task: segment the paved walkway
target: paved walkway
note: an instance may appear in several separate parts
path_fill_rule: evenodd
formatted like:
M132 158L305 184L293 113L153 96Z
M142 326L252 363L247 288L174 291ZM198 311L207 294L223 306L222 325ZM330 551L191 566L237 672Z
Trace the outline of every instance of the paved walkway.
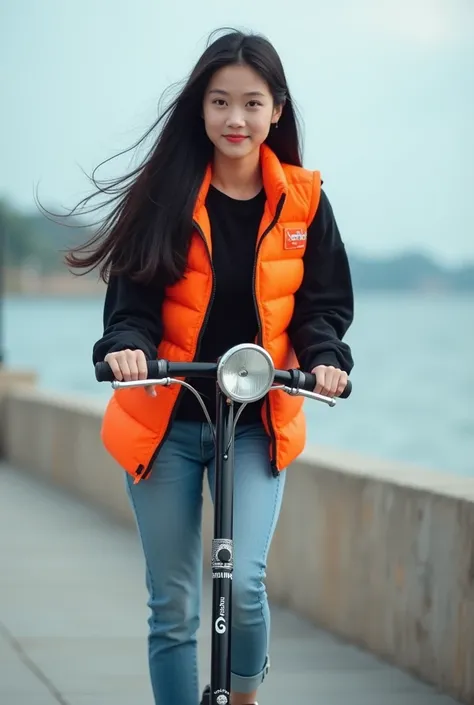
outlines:
M153 705L146 663L146 597L143 581L142 558L135 534L56 490L38 483L25 475L0 465L0 704L6 705ZM287 612L273 607L272 671L260 692L259 705L318 705L455 705L455 701L395 669L315 628ZM207 612L203 617L201 652L201 680L207 682L209 643L209 616ZM204 604L209 604L209 587Z

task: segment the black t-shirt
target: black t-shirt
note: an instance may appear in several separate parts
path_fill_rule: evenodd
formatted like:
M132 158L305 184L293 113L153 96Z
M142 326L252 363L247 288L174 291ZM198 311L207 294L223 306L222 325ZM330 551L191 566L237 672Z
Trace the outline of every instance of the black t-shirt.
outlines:
M264 190L251 200L237 200L229 197L211 185L206 200L206 205L211 225L212 257L215 274L215 294L196 360L213 362L231 347L241 343L254 342L258 331L257 317L253 295L253 274L257 236L266 198ZM183 394L175 419L204 421L203 412L197 398L187 389ZM214 380L194 379L191 384L200 393L213 420L215 419L216 403L216 386ZM261 401L248 405L242 412L239 423L249 423L260 420Z

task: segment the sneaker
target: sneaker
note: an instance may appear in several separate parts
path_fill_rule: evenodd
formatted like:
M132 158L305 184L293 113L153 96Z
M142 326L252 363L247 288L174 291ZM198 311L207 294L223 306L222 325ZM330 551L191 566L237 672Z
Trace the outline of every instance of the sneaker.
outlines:
M200 705L210 705L210 685L207 685L204 690L203 693L201 700Z

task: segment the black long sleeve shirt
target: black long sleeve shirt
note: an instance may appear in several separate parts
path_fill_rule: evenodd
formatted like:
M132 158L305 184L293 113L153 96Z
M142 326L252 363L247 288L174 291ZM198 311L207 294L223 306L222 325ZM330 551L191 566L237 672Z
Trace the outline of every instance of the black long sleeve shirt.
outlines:
M353 290L348 259L329 200L323 190L314 220L308 229L306 250L304 254L304 275L302 284L295 296L295 308L288 332L302 370L309 371L319 364L333 365L349 373L354 364L349 346L342 340L353 319ZM242 201L231 198L211 186L206 200L211 226L215 277L215 294L197 360L214 361L233 345L254 341L258 328L252 286L256 238L265 202L264 190L253 199ZM157 284L148 286L136 284L127 277L112 277L108 285L104 308L104 335L94 346L93 362L102 361L107 353L127 349L142 349L148 359L156 359L156 349L162 337L161 309L165 290ZM185 390L175 418L202 421L204 416L195 396ZM215 418L215 383L211 380L198 379L191 382L204 398L211 417ZM243 410L240 423L248 423L260 419L260 401Z

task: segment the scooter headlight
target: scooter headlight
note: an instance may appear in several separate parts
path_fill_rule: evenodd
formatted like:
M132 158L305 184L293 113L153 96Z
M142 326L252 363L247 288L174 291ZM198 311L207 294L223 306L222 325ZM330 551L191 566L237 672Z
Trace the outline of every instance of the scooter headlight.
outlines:
M252 344L242 344L232 348L220 358L217 370L217 378L220 388L227 397L238 403L250 403L258 400L265 396L272 386L274 378L274 365L271 357L262 347Z

